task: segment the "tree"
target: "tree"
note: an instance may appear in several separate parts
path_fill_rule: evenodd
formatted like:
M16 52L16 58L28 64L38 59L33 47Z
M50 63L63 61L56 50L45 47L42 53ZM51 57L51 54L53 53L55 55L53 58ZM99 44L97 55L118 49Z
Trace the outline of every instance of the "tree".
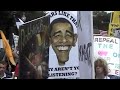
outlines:
M104 11L93 11L93 26L94 30L98 30L93 32L95 33L99 33L99 30L103 30L107 31L108 29L109 24L110 20L110 13L108 13Z
M7 37L8 38L9 31L10 27L11 26L15 23L13 22L14 20L11 15L9 11L1 11L0 14L0 30L2 30ZM0 35L0 37L1 37L1 36Z
M17 18L22 18L23 14L25 14L26 18L26 22L32 20L43 16L46 15L45 11L17 11L15 15L16 15Z
M22 18L23 14L25 14L26 18L26 22L32 20L43 16L47 14L46 13L45 11L1 11L0 14L0 30L2 30L6 37L9 41L9 42L12 47L13 42L12 33L14 33L18 35L19 35L18 28L17 30L15 18ZM1 35L0 37L1 39Z
M15 17L17 18L21 18L23 16L23 12L24 13L26 17L26 21L31 21L29 20L35 19L39 17L44 16L46 13L43 11L1 11L0 14L0 31L1 29L4 33L7 39L8 39L11 46L13 45L13 42L12 33L14 33L18 34L18 31L16 26ZM1 53L0 58L2 58L2 57L4 54L5 53L0 50ZM10 71L13 71L15 67L12 65L11 64L12 70ZM1 35L0 37L1 39Z
M28 21L41 17L45 15L45 12L43 11L25 11L26 17L27 17L26 21Z
M16 18L21 18L23 14L24 13L26 17L26 21L29 21L40 17L46 15L45 11L1 11L0 14L0 30L2 30L7 38L9 38L10 30L11 32L11 26L12 28L13 29L17 29L15 25L15 21L14 16L15 14ZM17 31L15 30L14 30L12 31ZM0 37L1 39L1 35ZM18 32L17 33L18 35Z

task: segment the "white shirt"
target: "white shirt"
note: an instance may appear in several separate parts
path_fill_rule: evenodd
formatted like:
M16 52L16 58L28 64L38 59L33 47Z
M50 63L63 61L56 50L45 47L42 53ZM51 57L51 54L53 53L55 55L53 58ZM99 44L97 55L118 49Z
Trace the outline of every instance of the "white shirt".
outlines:
M42 74L42 68L40 64L37 69L40 73L41 76Z
M2 78L1 76L1 79L5 78L6 76L5 72Z
M107 76L106 75L104 79L109 79L111 78Z
M6 73L5 72L2 78L1 76L1 79L5 79L3 78L8 79L14 79L12 78L4 78L6 77Z

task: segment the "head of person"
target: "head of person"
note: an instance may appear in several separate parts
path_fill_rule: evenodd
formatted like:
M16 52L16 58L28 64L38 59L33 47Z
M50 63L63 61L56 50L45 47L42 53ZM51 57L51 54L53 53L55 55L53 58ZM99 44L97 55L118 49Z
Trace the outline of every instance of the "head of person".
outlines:
M0 61L0 76L3 76L5 72L7 67L7 63L4 61Z
M65 61L66 63L69 59L69 54L72 47L73 45L74 47L77 40L77 34L74 34L73 26L72 25L67 19L63 18L59 18L57 19L56 19L53 21L52 22L50 25L50 43L52 46L52 47L56 54L58 61L59 65L65 65Z
M100 74L104 74L104 76L107 76L108 74L108 67L107 62L103 59L97 59L94 63L95 75L95 76Z

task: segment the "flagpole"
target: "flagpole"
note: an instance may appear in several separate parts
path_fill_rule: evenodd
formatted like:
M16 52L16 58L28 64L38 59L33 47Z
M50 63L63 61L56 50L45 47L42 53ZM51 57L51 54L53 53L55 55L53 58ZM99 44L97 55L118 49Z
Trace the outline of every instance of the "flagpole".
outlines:
M114 12L111 12L110 22L111 24L112 20L113 16L112 18Z
M13 27L17 25L14 23L14 25L10 27L10 29L9 33L10 31L9 36L9 43L12 49L15 48L13 37L13 35L15 27ZM13 11L12 13L14 22L15 22L16 12L17 11Z

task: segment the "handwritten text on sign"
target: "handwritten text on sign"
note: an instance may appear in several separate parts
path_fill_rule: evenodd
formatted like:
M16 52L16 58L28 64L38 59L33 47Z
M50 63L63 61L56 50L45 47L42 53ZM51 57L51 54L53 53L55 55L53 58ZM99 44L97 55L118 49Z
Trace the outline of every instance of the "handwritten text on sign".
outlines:
M74 66L74 67L55 67L55 68L49 68L49 71L51 71L51 73L49 73L49 77L55 77L58 78L59 77L59 79L63 78L63 79L67 79L67 78L63 78L63 77L66 77L67 75L68 79L73 78L73 76L76 76L78 73L76 70L79 70L79 66ZM62 77L60 78L60 77ZM76 77L77 78L77 77Z
M109 74L120 76L120 40L118 38L110 37L96 36L94 36L94 55L95 59L98 58L102 58L106 60L108 64L109 70Z

